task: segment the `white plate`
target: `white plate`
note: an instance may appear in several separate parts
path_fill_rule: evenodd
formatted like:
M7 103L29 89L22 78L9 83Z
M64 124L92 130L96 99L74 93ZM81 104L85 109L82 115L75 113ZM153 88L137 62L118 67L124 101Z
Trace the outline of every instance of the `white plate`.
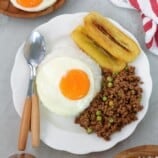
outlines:
M110 141L106 141L98 137L94 134L88 135L84 130L77 125L73 123L73 118L68 118L60 117L47 111L44 107L41 106L41 139L44 143L53 148L58 150L62 150L77 154L83 154L100 151L106 150L114 146L114 145L130 136L134 131L139 122L143 119L147 111L148 107L149 99L151 94L152 88L152 82L149 67L149 63L147 58L143 51L142 51L140 55L132 65L136 66L136 72L141 78L144 83L142 86L143 90L143 94L142 103L144 107L142 111L138 113L138 120L126 126L119 132L113 134ZM46 40L48 49L47 52L49 53L52 47L58 47L58 45L70 45L75 48L76 46L71 39L69 35L74 28L78 25L82 23L83 17L88 13L78 13L76 14L71 14L61 15L54 18L47 23L40 26L36 29L43 34ZM14 104L15 108L19 115L21 115L24 102L26 94L29 77L29 69L23 56L22 45L18 51L16 57L14 66L12 71L11 78L11 85ZM117 23L112 20L118 27L130 36L136 41L134 37ZM64 42L61 41L64 39Z

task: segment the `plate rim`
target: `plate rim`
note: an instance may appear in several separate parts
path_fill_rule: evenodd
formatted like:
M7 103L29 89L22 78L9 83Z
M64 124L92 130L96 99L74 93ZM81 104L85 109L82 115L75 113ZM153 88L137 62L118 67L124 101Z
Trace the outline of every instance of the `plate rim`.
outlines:
M151 85L150 93L149 93L150 95L148 97L146 110L143 115L141 119L138 120L135 126L131 132L130 132L122 139L113 143L109 147L105 149L106 148L96 148L96 150L91 150L87 148L88 149L81 151L83 152L79 151L72 151L72 150L67 148L65 149L66 148L61 148L59 144L59 146L52 146L47 139L44 140L41 138L44 143L50 147L55 149L58 150L65 151L75 154L79 154L79 155L83 154L87 154L93 152L98 152L107 150L111 148L117 144L118 143L126 139L134 132L138 125L143 119L145 116L147 112L149 107L149 103L152 91L152 80L150 70L150 66L149 61L146 55L142 49L141 49L143 54L145 57L148 65L147 66L148 68L149 78ZM12 94L13 102L14 107L18 114L19 114L19 113L15 106L15 97L13 97L14 96L13 91L13 75L15 67L16 62L20 53L19 48L16 55L13 67L11 73L10 83L11 85ZM64 14L57 16L56 17L41 25L34 29L36 30L43 26L47 25L52 21L57 18L63 16L71 16L83 14L85 14L88 12L79 12L81 13L69 14ZM130 34L132 35L138 44L139 44L137 40L136 39L133 34L132 34L122 26L116 21L115 22L117 23Z

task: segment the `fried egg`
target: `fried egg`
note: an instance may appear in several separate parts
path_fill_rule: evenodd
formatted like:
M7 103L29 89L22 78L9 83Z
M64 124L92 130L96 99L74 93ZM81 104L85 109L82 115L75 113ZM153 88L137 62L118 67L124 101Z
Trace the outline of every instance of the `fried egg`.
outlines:
M59 115L66 116L76 116L86 108L89 106L92 100L100 90L101 86L101 70L97 63L91 59L81 51L71 47L59 47L53 50L49 55L47 55L43 62L39 65L37 75L36 82L38 95L43 105L49 110Z
M17 8L25 11L31 12L35 12L43 10L54 4L57 0L10 0L13 5Z

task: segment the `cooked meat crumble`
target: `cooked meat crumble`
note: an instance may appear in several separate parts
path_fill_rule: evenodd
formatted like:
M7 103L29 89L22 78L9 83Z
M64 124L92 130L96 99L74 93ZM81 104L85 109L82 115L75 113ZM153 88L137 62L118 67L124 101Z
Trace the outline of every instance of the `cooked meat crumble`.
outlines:
M89 107L85 110L76 118L75 123L80 124L80 126L86 129L87 133L91 133L95 132L99 137L103 137L106 140L110 140L111 135L115 132L120 130L126 125L132 122L133 121L137 120L137 114L143 107L141 104L142 93L142 89L140 86L142 83L139 77L135 75L135 68L131 66L127 66L126 68L117 74L115 73L110 72L106 69L102 69L102 75L103 77L102 82L102 86L101 90L97 95L91 102Z

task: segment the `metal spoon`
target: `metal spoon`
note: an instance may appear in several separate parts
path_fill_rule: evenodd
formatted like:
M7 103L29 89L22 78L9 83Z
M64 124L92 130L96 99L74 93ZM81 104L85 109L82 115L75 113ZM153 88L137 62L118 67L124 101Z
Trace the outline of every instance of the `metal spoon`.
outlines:
M30 154L24 153L21 154L15 154L10 156L9 158L34 158L36 157Z
M38 66L39 63L41 62L45 55L46 50L44 38L43 37L39 32L35 31L33 32L32 32L30 36L26 41L24 45L24 56L30 68L30 76L29 85L26 98L23 112L21 121L19 137L18 145L18 149L21 150L25 150L26 145L27 141L28 133L31 126L32 142L32 146L35 147L39 146L40 140L40 123L39 108L38 97L37 97L35 84L36 70Z

